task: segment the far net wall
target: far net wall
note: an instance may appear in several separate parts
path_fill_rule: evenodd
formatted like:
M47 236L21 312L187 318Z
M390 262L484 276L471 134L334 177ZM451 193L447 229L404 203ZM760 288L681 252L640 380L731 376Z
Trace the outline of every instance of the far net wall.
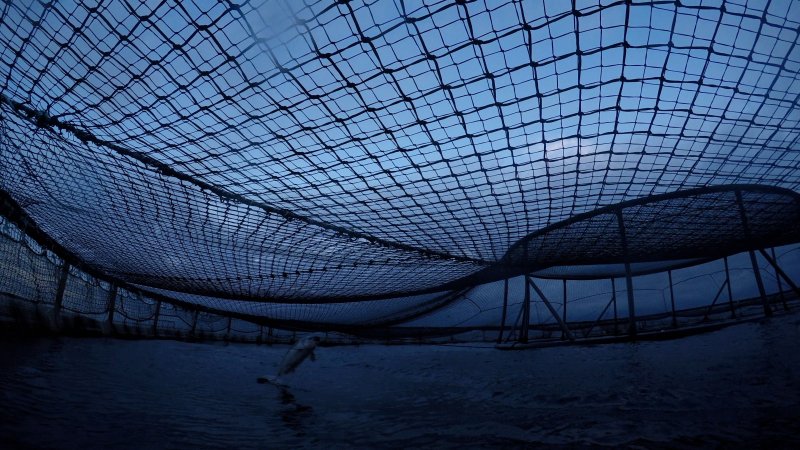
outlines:
M362 339L404 341L491 341L512 342L520 338L525 285L523 277L509 278L507 297L504 281L485 284L452 296L437 296L430 309L408 309L399 298L392 311L392 300L358 303L358 308L364 310L361 326L352 321L352 307L347 305L271 305L263 303L242 305L243 301L184 296L183 300L194 300L198 306L172 304L162 295L154 296L137 289L123 289L72 266L64 273L64 261L38 243L10 221L0 218L0 317L10 325L41 331L146 337L228 340L247 342L291 342L300 334L315 329L334 332L327 338L344 343L353 339L337 332L349 332ZM722 259L682 268L632 277L638 329L642 332L688 327L764 316L763 306L748 253L729 256L727 273ZM565 280L533 276L534 282L577 338L625 336L629 320L625 277L588 280ZM798 296L767 260L759 256L758 263L769 306L774 312L797 307ZM565 333L537 293L531 292L528 337L533 340L560 340ZM768 250L791 279L800 279L800 245L791 245ZM234 311L248 310L262 318L293 320L304 327L291 330L233 317ZM210 312L201 308L210 306L228 306L229 311ZM382 321L380 312L404 319L392 322ZM410 298L409 303L419 305L420 298ZM63 276L63 292L59 297L59 286ZM408 311L404 315L394 316L404 308Z
M766 297L762 300L749 255L746 251L727 257L728 268L726 272L724 258L633 277L632 281L637 329L639 333L686 330L764 317L764 302L775 314L798 309L800 296L767 259L756 252L758 272L762 279ZM525 302L525 280L522 276L509 279L506 312L503 320L504 281L478 286L466 294L463 301L455 302L424 317L402 324L406 336L436 335L443 322L448 322L447 335L454 340L493 340L502 332L502 342L514 342L520 338ZM531 276L532 280L576 338L627 337L630 318L627 287L624 274L597 279L568 279L552 278L543 270L543 277ZM529 339L543 341L564 339L563 329L537 292L529 286L530 296ZM800 277L800 245L795 244L765 250L796 286Z
M97 278L75 267L69 266L64 274L65 261L38 243L11 222L0 216L0 326L19 329L23 331L100 335L226 340L257 342L290 342L296 333L263 326L249 321L169 303L152 297L141 291L118 288L108 281ZM63 291L59 296L59 286L63 278Z

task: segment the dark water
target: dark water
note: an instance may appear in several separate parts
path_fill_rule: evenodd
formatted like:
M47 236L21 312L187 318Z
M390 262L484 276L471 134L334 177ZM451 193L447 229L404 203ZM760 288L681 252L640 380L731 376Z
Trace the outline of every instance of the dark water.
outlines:
M317 349L318 361L305 363L288 379L289 389L256 384L255 377L274 372L287 347L196 344L166 341L130 341L87 339L46 339L0 342L0 443L7 448L249 448L518 447L751 448L800 448L800 317L796 314L758 324L745 324L708 334L673 341L507 352L485 349L433 346L366 346Z

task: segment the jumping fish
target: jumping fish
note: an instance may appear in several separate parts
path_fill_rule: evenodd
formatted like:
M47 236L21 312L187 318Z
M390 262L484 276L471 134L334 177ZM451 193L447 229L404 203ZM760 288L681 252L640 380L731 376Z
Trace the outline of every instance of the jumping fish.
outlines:
M284 357L279 368L277 375L260 377L256 380L260 383L269 383L281 385L280 377L292 373L308 356L312 361L316 361L314 351L321 338L318 334L312 334L298 341L287 353Z

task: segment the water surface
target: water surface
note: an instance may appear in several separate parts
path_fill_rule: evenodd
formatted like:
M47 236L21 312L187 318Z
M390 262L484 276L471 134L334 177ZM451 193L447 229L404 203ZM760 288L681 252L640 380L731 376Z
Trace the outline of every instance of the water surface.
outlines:
M48 338L0 341L0 440L13 448L276 448L527 447L574 448L599 447L672 448L742 447L799 448L800 398L800 318L797 314L678 340L507 352L486 348L443 346L369 346L319 348L317 362L306 362L288 379L288 389L255 383L257 376L274 373L288 347L102 339Z

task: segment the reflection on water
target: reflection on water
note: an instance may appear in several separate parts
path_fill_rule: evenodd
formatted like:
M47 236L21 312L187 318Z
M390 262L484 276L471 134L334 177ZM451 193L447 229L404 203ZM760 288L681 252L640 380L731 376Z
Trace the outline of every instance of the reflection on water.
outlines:
M291 394L289 388L280 386L279 388L281 403L286 406L281 413L281 418L288 428L296 432L296 435L300 437L305 436L303 428L303 422L307 420L312 415L312 407L296 403L295 396Z
M443 346L366 346L317 349L318 362L305 362L294 375L286 377L287 387L256 383L257 377L274 373L288 347L200 344L165 341L133 341L94 339L43 339L0 342L0 440L11 447L58 448L206 448L433 447L520 446L689 448L708 447L797 447L800 443L796 425L800 416L800 354L795 350L800 337L800 317L794 315L758 324L746 324L708 334L673 341L504 352L490 349Z

